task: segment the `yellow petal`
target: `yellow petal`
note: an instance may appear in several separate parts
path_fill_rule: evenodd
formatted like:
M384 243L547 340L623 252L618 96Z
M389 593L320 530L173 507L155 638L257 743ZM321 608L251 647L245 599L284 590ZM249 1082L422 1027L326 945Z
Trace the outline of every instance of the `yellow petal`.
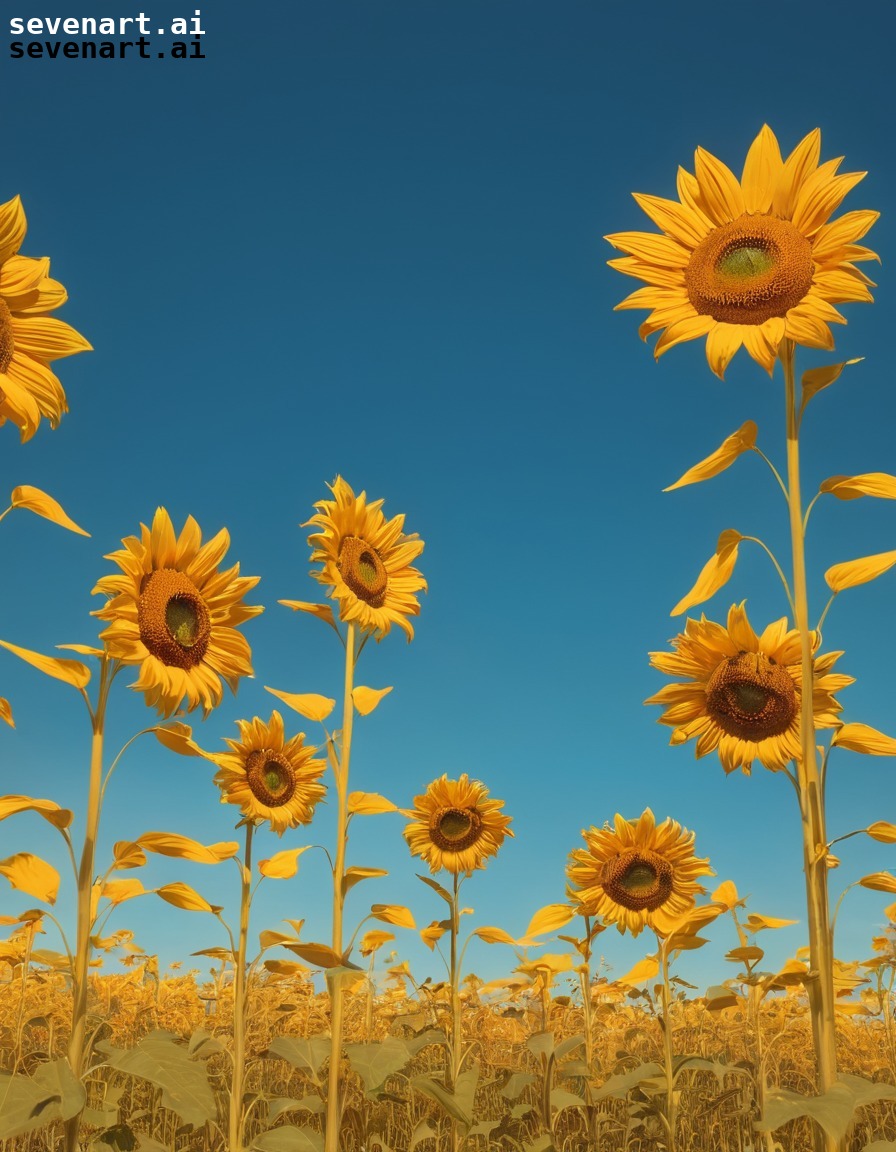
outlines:
M820 130L816 128L801 141L786 160L773 199L773 214L789 219L791 218L798 194L808 176L817 168L821 145Z
M91 535L78 526L64 511L60 504L53 498L36 487L28 486L17 486L11 494L11 506L29 509L61 526L81 535L88 536Z
M79 661L50 657L22 648L0 640L0 645L49 676L66 682L77 688L84 688L89 683L91 674L89 668Z
M745 212L743 192L737 179L726 165L704 149L698 148L695 154L695 172L702 196L711 217L718 225L732 221Z
M709 233L710 225L702 215L692 211L687 206L675 201L663 199L655 196L633 193L634 198L642 209L661 229L675 240L693 249Z
M648 264L677 269L684 269L690 261L690 251L669 237L652 233L629 232L606 235L606 240L616 248Z
M768 213L771 207L773 196L783 168L783 162L776 137L767 124L763 126L750 148L745 161L741 182L746 213Z
M299 601L287 600L280 600L279 603L294 610L304 612L314 616L329 624L335 628L336 626L333 614L332 609L329 605L325 605Z
M876 472L854 476L832 476L821 483L820 488L821 493L829 493L841 500L850 500L866 495L889 499L896 499L896 477L888 474Z
M0 205L0 265L17 253L26 233L26 220L20 197L17 195L12 199Z
M136 843L147 851L168 856L186 859L201 863L216 864L235 855L239 848L238 842L220 842L206 846L195 840L178 834L162 832L148 832L139 837Z
M51 904L55 903L60 881L60 875L53 866L31 853L23 852L0 861L0 875L5 875L12 887Z
M723 380L726 368L735 354L744 342L744 326L724 323L718 323L707 333L706 352L708 364L713 373Z
M865 583L878 577L896 564L896 551L890 551L834 565L825 572L825 580L832 591L836 592Z
M26 811L35 811L60 830L67 828L73 819L73 813L69 810L61 808L57 803L47 799L35 799L21 795L7 795L0 798L0 821L11 815Z
M398 926L411 929L415 928L415 923L412 914L409 909L403 906L395 905L373 904L371 908L371 914L375 919Z
M314 693L300 694L290 694L265 686L266 690L277 697L294 710L306 718L315 721L323 721L332 711L335 705L335 700Z
M835 734L832 740L832 746L836 746L860 753L875 755L896 755L896 739L888 736L867 725L859 723L843 724Z
M5 698L0 697L0 719L4 720L8 725L14 728L15 727L10 704Z
M675 483L663 490L667 492L691 484L700 482L716 476L729 467L740 454L753 448L755 444L758 429L754 421L747 421L735 432L728 436L718 449L690 469Z
M711 316L693 315L672 324L662 333L654 347L654 355L657 360L666 351L679 343L707 335L717 323Z
M349 794L348 801L348 813L362 815L378 814L399 811L396 805L379 794L357 791Z
M705 564L693 588L673 609L670 615L674 616L681 614L691 607L707 600L727 582L732 574L737 560L739 541L744 538L735 529L729 529L722 532L718 540L716 552Z
M277 853L272 857L259 862L259 870L262 875L269 878L285 879L295 876L298 870L298 857L306 851L311 846L305 846L295 849L285 850Z
M352 692L352 697L355 708L360 715L367 715L373 711L384 697L394 689L390 687L378 690L362 686L356 686Z
M194 889L190 886L182 882L175 882L159 888L155 891L164 901L184 910L204 912L214 912L221 909L212 905Z

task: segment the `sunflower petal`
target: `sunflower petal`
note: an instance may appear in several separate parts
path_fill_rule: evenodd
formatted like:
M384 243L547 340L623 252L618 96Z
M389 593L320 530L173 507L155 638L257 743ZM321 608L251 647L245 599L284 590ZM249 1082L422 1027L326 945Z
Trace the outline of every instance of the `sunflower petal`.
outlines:
M707 151L698 147L695 154L695 171L701 194L712 219L719 225L728 223L744 213L745 209L744 196L740 185L735 176L727 166Z
M745 208L747 213L766 213L770 210L774 194L783 169L783 162L776 137L768 125L764 125L749 149L745 162L741 181Z

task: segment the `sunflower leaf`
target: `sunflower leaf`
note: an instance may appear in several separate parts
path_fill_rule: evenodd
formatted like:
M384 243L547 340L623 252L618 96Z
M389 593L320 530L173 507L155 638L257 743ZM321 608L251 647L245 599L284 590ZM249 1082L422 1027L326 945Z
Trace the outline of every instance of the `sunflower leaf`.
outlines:
M687 471L678 481L663 490L667 492L712 478L728 468L741 454L752 449L755 445L757 433L757 425L752 421L746 421L737 431L728 436L717 450Z
M653 954L640 961L625 975L617 979L617 983L631 985L636 985L649 980L658 975L660 966L658 958Z
M153 853L209 864L216 864L234 856L239 849L238 842L220 842L206 846L188 837L177 834L161 832L148 832L138 838L137 845Z
M273 857L259 861L259 872L264 876L269 878L286 879L294 877L298 870L298 857L312 846L308 845L299 848L286 850L276 853Z
M357 685L352 692L352 698L355 709L360 715L365 716L374 711L383 698L393 690L392 686L379 690Z
M66 682L79 689L85 688L89 682L91 677L90 669L80 661L45 656L39 653L13 645L0 639L0 645L39 670L52 677Z
M733 529L727 529L720 534L715 553L705 564L693 588L671 611L672 616L680 615L690 608L708 600L722 587L727 583L732 574L737 560L739 543L743 538L740 533Z
M347 892L358 883L367 878L376 878L385 876L389 874L387 870L368 867L351 866L346 871L343 877L343 892Z
M73 818L72 812L47 799L34 799L30 797L19 795L7 795L0 798L0 821L11 815L26 811L35 811L50 823L60 830L66 829L70 824Z
M157 1030L142 1039L134 1048L119 1050L106 1041L98 1041L96 1045L114 1069L145 1079L162 1090L161 1105L175 1111L186 1124L197 1127L216 1118L216 1105L214 1095L208 1081L205 1066L190 1057L185 1047L179 1044L172 1033Z
M841 363L808 370L803 375L801 380L802 390L801 414L811 398L837 380L845 367L858 363L865 358L859 357Z
M554 903L543 907L534 914L526 930L525 937L532 937L548 933L566 925L576 916L576 909L568 904Z
M380 921L413 930L416 926L412 914L408 908L398 905L372 904L371 909L371 916Z
M266 690L281 700L289 707L308 719L314 721L322 721L328 717L335 706L335 699L328 698L321 695L312 693L300 694L291 694L265 686Z
M58 893L60 877L56 869L44 860L28 852L22 852L0 861L0 874L6 877L12 887L54 905Z
M896 755L896 740L866 725L858 723L843 724L835 734L832 740L832 746L836 746L860 753L875 755Z
M435 891L450 905L454 902L450 893L441 885L436 881L428 877L421 874L416 874L419 879Z
M396 805L381 795L374 793L356 791L349 794L348 801L348 814L353 815L371 815L399 811Z
M174 882L156 889L156 894L165 901L182 910L214 913L221 911L221 906L213 906L192 887L182 882Z
M896 550L894 550L837 564L825 571L825 579L829 587L836 593L849 588L857 586L875 579L896 565Z
M486 926L474 930L473 934L488 944L500 943L513 945L517 943L506 931L498 927L490 926Z
M16 487L11 494L11 507L16 508L25 508L73 532L89 537L90 534L78 526L65 512L59 503L53 498L38 488L26 485Z
M886 843L896 843L896 825L883 821L877 821L865 829L865 832L875 840Z

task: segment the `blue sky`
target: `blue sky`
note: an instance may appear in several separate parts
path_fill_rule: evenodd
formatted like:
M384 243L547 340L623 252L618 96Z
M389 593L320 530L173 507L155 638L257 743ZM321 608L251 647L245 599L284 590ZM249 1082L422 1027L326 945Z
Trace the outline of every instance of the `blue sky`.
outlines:
M711 3L624 5L484 0L246 6L220 0L203 8L206 60L1 60L4 141L0 201L21 193L30 224L23 253L49 256L71 299L61 313L97 350L57 365L72 409L54 434L45 423L27 446L5 425L1 483L39 485L93 535L83 540L23 512L4 520L0 638L41 651L97 637L90 588L112 566L102 558L164 505L178 526L192 513L207 537L226 525L243 572L263 577L254 598L267 612L245 626L257 674L195 731L208 749L236 733L235 719L271 713L267 686L339 696L342 652L330 631L276 603L316 597L302 523L338 472L427 541L419 565L430 583L411 646L397 633L364 651L358 681L395 691L357 727L350 785L406 804L437 775L470 773L505 801L517 837L464 889L475 920L521 934L536 907L563 899L565 858L585 826L650 808L697 831L697 850L763 914L801 921L762 940L772 966L806 941L799 817L788 782L757 767L750 780L676 747L642 701L666 682L647 662L684 624L669 617L728 526L760 536L786 560L787 512L762 462L752 455L712 482L665 495L661 490L749 418L758 422L760 447L783 461L783 386L739 352L722 383L709 373L700 340L675 348L657 363L636 335L642 314L611 311L635 284L606 267L606 232L651 228L629 192L674 196L676 170L701 145L739 171L752 137L768 121L786 151L820 125L823 159L846 154L844 169L869 171L844 207L882 210L868 243L884 257L874 306L848 305L833 357L800 350L798 367L865 356L811 406L804 428L804 491L833 473L896 472L890 356L893 159L891 65L886 37L868 34L843 68L844 9L780 1L728 13ZM17 729L0 731L0 789L54 799L84 813L90 731L78 694L0 653L0 686L14 706ZM163 828L210 841L231 839L236 809L220 806L208 766L170 754L148 737L127 752L109 790L99 857L116 841ZM892 732L892 575L842 596L828 618L824 640L858 682L841 694L845 717ZM352 927L373 901L410 904L420 927L442 914L439 898L416 880L397 815L355 821L348 862L391 871L353 890L346 921ZM887 501L818 504L807 542L813 615L827 599L822 573L835 562L896 547L896 509ZM840 752L833 756L827 795L831 837L896 815L893 761ZM115 921L165 964L223 941L217 923L148 898L122 906ZM323 853L306 853L298 879L260 888L252 927L304 916L308 940L329 938L329 902ZM765 555L744 546L733 581L704 608L716 620L742 598L759 630L787 608ZM148 887L183 878L235 916L239 881L232 865L213 869L154 857L141 876ZM863 958L884 921L885 894L853 890L839 913L837 954ZM737 939L723 920L677 970L702 990L737 971L721 959ZM36 814L0 824L0 855L39 850L63 870L67 862ZM894 864L892 848L857 836L845 843L831 891ZM122 675L108 711L110 753L153 720ZM257 855L308 842L333 845L333 803L304 831L259 839ZM633 941L609 931L597 945L618 975L652 948L647 934ZM486 979L510 972L512 951L473 944L468 965ZM439 965L413 933L398 931L397 949L421 978ZM0 913L18 913L34 899L4 889ZM879 6L858 4L849 17L866 34ZM153 23L193 12L146 1ZM66 882L56 908L73 925L73 885ZM288 714L287 729L320 738L314 726Z

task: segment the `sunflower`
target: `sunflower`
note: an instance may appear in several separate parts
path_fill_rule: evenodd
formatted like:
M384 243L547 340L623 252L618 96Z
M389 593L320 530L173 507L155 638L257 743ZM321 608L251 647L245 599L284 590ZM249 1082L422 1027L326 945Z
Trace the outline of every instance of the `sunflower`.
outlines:
M497 854L505 837L515 835L508 827L512 818L498 814L505 802L488 798L488 791L483 784L462 774L459 780L450 780L444 775L430 784L424 794L415 797L413 809L403 810L411 819L403 834L413 854L425 860L434 874L443 868L455 874L484 868L484 859Z
M229 753L207 754L220 769L213 780L222 790L221 802L239 805L243 816L260 821L269 821L273 831L280 835L287 829L311 822L315 805L324 797L326 789L318 780L325 770L325 760L313 758L318 749L304 745L304 733L285 741L282 717L274 710L268 723L256 717L251 721L237 721L240 732L240 740L225 740L231 749Z
M572 850L566 872L569 882L568 895L578 902L581 913L615 923L621 934L627 930L636 936L646 926L665 936L673 923L694 907L696 895L706 890L696 882L696 877L714 874L706 859L697 858L693 853L695 835L668 818L657 828L652 811L648 807L634 825L617 813L614 827L593 828L581 831L588 848Z
M91 349L91 345L73 328L48 314L65 302L67 295L62 285L49 277L50 259L32 259L17 254L26 232L26 219L19 196L0 205L0 425L10 420L19 427L22 441L30 439L38 428L42 416L48 417L52 427L56 427L67 406L65 394L58 380L48 366L49 361Z
M664 234L625 231L605 238L627 255L608 264L647 283L617 305L617 309L646 308L652 311L639 330L642 338L663 329L654 349L656 357L679 342L707 336L706 353L711 368L720 378L740 345L771 374L782 338L814 348L833 349L830 322L846 323L835 303L870 300L873 283L854 264L879 257L858 243L880 215L874 211L852 211L832 222L828 219L865 173L836 173L842 158L820 164L820 130L811 131L784 161L773 132L765 125L748 151L740 183L724 163L699 147L695 155L695 176L679 168L677 201L636 194L634 199Z
M336 500L321 500L314 505L319 511L302 527L317 526L321 531L309 537L313 562L322 562L323 568L310 574L332 589L330 595L338 601L341 620L358 624L362 631L375 634L381 640L395 623L406 632L409 642L413 637L413 629L408 617L419 615L419 605L414 594L428 587L419 570L409 565L423 550L424 544L416 534L403 535L404 516L400 515L387 522L382 512L383 500L368 503L364 491L357 498L348 484L338 475L330 488Z
M100 636L112 658L141 667L134 689L145 693L146 704L156 707L161 716L171 716L186 696L188 712L202 703L205 715L222 701L222 677L235 693L241 676L252 675L250 646L235 627L264 610L242 604L242 597L259 582L260 577L239 577L239 564L223 572L217 568L229 546L229 536L225 528L203 546L198 523L189 516L178 538L166 509L157 508L151 530L141 524L141 537L124 538L125 549L108 555L123 571L100 579L92 591L110 597L105 607L92 614L111 623Z
M651 665L665 673L689 678L684 682L667 685L644 703L667 706L660 722L674 727L670 744L680 744L697 737L696 756L701 757L717 749L726 774L740 768L748 775L754 758L774 772L783 769L789 761L799 759L802 682L800 635L796 629L788 631L786 617L770 624L759 637L750 626L743 604L730 607L726 628L703 617L699 622L688 618L685 632L675 637L675 653L651 653ZM842 652L831 652L814 659L813 705L816 729L836 727L841 706L833 694L854 681L852 677L830 672ZM813 652L818 645L818 633L812 633Z

